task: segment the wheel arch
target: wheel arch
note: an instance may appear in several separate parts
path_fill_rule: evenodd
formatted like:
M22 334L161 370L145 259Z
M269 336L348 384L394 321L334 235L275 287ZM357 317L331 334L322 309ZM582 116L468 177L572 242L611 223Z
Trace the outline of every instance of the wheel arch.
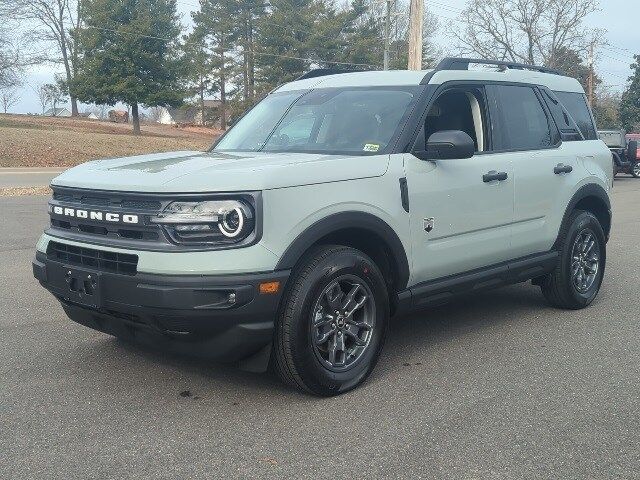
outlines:
M595 184L589 184L580 188L572 197L565 211L562 222L563 226L573 211L578 210L588 211L596 217L602 226L605 233L605 237L608 241L610 235L612 215L611 214L611 203L608 194L602 186ZM557 246L559 239L557 239L554 247Z
M324 244L339 244L359 249L371 257L381 269L386 278L391 284L396 292L406 288L409 278L409 266L407 254L401 241L394 229L386 222L373 214L355 211L349 211L332 214L311 225L298 236L287 248L276 265L276 269L292 269L307 251L314 246Z

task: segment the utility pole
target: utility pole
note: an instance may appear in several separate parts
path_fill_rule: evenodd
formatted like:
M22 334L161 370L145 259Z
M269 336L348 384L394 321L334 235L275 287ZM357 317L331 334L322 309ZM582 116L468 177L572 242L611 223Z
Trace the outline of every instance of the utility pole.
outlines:
M589 69L588 84L588 96L589 106L593 109L594 93L594 45L595 41L593 40L591 41L588 62Z
M410 5L409 33L408 56L408 70L422 70L423 23L424 5L424 0L411 0Z
M386 11L384 27L384 45L383 70L389 70L389 56L390 42L391 12L392 0L386 0Z

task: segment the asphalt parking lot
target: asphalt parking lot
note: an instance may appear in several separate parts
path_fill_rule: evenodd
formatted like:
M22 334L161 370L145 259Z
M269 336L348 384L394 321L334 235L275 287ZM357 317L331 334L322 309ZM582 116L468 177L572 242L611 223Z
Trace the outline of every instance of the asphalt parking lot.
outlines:
M33 280L30 263L35 242L46 221L46 197L0 197L0 336L0 479L62 478L66 479L117 478L217 479L222 478L449 478L453 479L588 478L639 478L640 465L640 312L638 289L640 266L640 181L625 177L616 181L613 197L615 217L604 287L595 303L587 311L567 312L549 308L536 287L526 284L490 292L394 321L389 341L374 375L360 389L334 399L317 399L286 388L274 378L131 346L68 321L56 301Z

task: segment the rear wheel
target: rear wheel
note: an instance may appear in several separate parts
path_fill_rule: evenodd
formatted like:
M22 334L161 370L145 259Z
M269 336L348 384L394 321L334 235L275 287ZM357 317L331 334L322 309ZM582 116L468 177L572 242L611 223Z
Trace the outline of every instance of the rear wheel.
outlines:
M640 178L640 162L635 162L632 168L632 173L633 177L638 178Z
M389 315L388 293L382 274L372 260L363 253L350 247L336 246L322 246L307 255L293 273L276 326L273 361L277 372L286 383L306 391L323 396L335 395L348 391L363 382L372 371L380 355L386 334Z
M596 217L589 212L578 211L573 212L562 229L559 242L560 258L557 266L553 273L544 278L541 283L541 289L547 300L553 305L561 308L572 309L578 309L586 307L594 300L598 293L603 279L606 261L606 244L604 231Z

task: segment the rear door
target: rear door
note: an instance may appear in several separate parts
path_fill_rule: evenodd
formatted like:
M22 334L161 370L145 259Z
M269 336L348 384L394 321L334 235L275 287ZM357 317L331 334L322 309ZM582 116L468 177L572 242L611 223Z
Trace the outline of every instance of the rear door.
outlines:
M514 194L514 215L511 240L511 251L514 258L521 257L550 250L558 232L556 221L558 210L563 210L565 202L564 197L567 191L572 191L572 173L578 168L576 155L561 140L560 133L543 99L541 91L535 86L506 84L492 86L499 113L500 134L496 140L498 150L507 153L513 162Z

